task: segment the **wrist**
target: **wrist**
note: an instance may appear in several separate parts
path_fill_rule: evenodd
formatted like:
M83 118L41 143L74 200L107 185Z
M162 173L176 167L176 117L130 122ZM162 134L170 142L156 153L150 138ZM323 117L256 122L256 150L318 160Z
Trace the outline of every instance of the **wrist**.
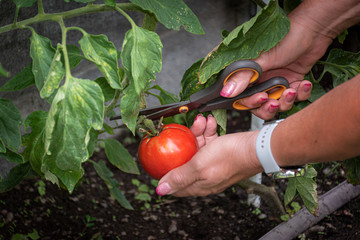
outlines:
M332 39L336 38L338 35L346 29L354 25L360 21L360 2L357 0L344 0L340 1L334 0L306 0L301 4L293 11L289 15L289 17L292 21L304 24L308 28L315 32L323 35Z

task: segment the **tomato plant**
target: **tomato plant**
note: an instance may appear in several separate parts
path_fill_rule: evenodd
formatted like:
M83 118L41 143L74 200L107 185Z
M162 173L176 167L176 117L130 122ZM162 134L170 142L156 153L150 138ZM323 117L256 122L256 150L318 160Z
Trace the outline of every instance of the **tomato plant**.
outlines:
M173 123L173 124L162 125L160 132L154 136L150 136L149 134L145 134L140 143L138 152L140 162L147 173L155 179L159 179L171 170L182 165L190 160L194 154L198 151L198 144L196 138L189 128L182 125Z
M23 117L13 102L0 96L0 158L17 165L5 176L0 176L0 193L10 190L24 179L35 174L67 190L71 193L84 174L83 163L89 161L109 188L110 194L126 208L132 208L119 188L120 185L104 161L95 162L90 160L97 145L100 141L104 146L108 162L126 173L139 174L137 164L120 141L113 139L101 139L101 133L113 134L113 128L119 126L109 126L106 121L116 112L121 113L123 122L133 134L137 134L139 109L146 107L146 95L154 95L164 104L188 99L191 94L209 85L223 68L235 61L242 59L253 59L278 44L289 30L290 23L278 1L272 0L267 5L258 0L262 8L256 16L229 32L224 31L223 41L206 56L195 63L186 71L181 81L181 90L178 96L166 91L153 82L162 67L162 42L155 30L158 24L162 24L165 28L177 31L181 28L192 34L204 34L202 27L196 16L182 0L133 0L123 3L118 3L114 0L95 1L91 0L73 0L78 3L76 8L68 10L57 9L54 13L43 7L43 0L13 0L15 8L11 23L0 27L0 34L11 31L28 31L30 36L30 55L32 62L21 71L13 74L4 63L0 64L0 76L7 81L0 88L0 93L19 91L31 87L36 87L39 97L47 104L45 109L35 111ZM71 25L63 20L87 14L100 14L105 11L111 11L125 17L130 24L122 43L121 48L117 48L113 42L104 34L94 35L80 27ZM336 84L346 80L359 71L359 54L333 50L326 61L318 63L324 65L324 73L331 73ZM72 70L83 61L96 65L102 76L96 79L74 77ZM61 38L58 42L40 34L39 24L51 21L59 26ZM226 110L218 110L211 112L218 121L220 133L226 133ZM358 159L347 162L353 179L359 181L358 173L359 163ZM37 5L37 16L27 18L21 16L23 8ZM314 84L315 93L324 93L319 83L322 76L316 80L309 75ZM144 21L139 25L130 17L129 12L142 15ZM81 36L77 44L69 45L67 40L80 32ZM190 125L196 113L192 111L185 116L186 123ZM290 7L289 3L300 2L283 0L285 6ZM301 109L302 105L296 105L291 112ZM154 89L161 92L155 95ZM311 101L318 96L313 95ZM293 188L295 194L298 188Z

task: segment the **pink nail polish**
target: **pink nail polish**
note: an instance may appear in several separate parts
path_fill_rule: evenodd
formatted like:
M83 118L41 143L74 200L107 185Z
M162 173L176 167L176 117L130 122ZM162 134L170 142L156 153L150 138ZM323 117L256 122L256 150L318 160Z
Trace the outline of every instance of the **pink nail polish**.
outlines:
M260 104L262 104L266 102L267 100L268 102L268 98L262 98L264 97L260 98L259 103Z
M165 182L157 186L156 191L159 196L163 196L169 194L171 192L171 188L169 184Z
M303 87L303 91L306 92L310 91L312 87L312 84L310 83L305 83Z
M213 114L210 114L207 116L207 122L209 119L210 118L214 117L211 115Z
M233 92L235 90L236 84L235 82L227 82L223 88L220 93L221 96L225 97L229 97Z
M294 101L296 94L296 92L289 92L286 96L286 101L290 103Z
M198 119L198 117L202 116L202 114L199 114L195 117L194 122Z
M277 105L273 104L270 104L269 111L270 113L274 113L278 110L279 106L280 105L275 104Z

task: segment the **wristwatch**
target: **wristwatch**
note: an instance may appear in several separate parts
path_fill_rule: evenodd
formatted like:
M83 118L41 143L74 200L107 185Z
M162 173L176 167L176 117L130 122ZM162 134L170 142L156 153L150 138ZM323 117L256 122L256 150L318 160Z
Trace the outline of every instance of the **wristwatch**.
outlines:
M259 160L264 169L265 173L271 176L276 179L288 178L295 177L304 176L305 170L306 165L302 166L280 167L275 160L272 153L271 148L271 139L272 133L275 128L280 122L285 119L275 120L276 121L266 122L261 129L257 137L256 142L256 152Z

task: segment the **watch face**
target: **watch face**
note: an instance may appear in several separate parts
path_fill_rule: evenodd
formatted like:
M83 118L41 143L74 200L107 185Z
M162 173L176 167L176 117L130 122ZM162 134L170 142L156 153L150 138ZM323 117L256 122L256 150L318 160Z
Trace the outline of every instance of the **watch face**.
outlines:
M299 166L301 167L295 166L290 166L292 167L281 168L281 171L272 173L270 175L275 179L280 179L296 177L301 177L305 175L305 166Z

